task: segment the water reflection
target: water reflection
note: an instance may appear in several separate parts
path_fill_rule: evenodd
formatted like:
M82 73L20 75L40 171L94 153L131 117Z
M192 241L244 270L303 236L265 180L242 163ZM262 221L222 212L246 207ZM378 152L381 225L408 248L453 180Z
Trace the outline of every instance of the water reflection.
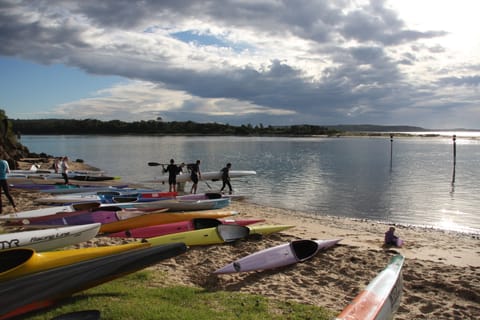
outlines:
M148 161L167 162L172 157L178 162L191 162L202 159L201 171L219 171L228 161L233 164L232 170L257 170L257 176L232 181L234 190L239 193L251 194L251 201L267 205L330 215L434 226L445 225L444 220L455 224L480 229L480 215L476 214L480 201L478 182L480 175L480 142L458 143L457 156L452 167L452 138L397 138L393 141L387 137L375 138L257 138L222 137L107 137L103 136L91 137L80 136L62 137L44 136L40 137L24 136L21 141L34 152L44 152L55 155L68 154L72 159L80 158L114 175L122 176L125 182L136 182L148 180L161 173L159 168L146 166ZM221 188L220 181L199 185L199 191L208 191Z

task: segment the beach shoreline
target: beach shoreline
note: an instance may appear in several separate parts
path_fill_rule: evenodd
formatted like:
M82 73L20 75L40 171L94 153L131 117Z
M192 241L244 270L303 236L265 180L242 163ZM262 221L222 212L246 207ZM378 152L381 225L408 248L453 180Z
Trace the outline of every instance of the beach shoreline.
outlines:
M402 248L383 248L383 236L389 224L345 218L319 216L297 211L262 206L246 201L233 201L230 209L238 212L241 218L263 218L267 224L295 224L294 228L256 240L252 239L231 244L189 248L186 254L167 260L148 269L168 274L168 282L155 284L159 286L178 285L197 286L209 291L237 291L256 294L287 301L292 301L326 307L338 313L387 265L392 256L402 253L406 258L403 271L404 287L402 301L394 319L480 319L480 239L478 235L420 227L396 225L396 234L406 241ZM268 271L214 276L213 271L238 258L265 248L291 241L296 239L342 239L339 245L320 253L312 259L289 267ZM33 209L38 207L33 201L39 193L12 190L19 210ZM80 246L89 246L114 244L119 242L109 237L99 236L94 240ZM4 213L11 213L11 206L5 201Z

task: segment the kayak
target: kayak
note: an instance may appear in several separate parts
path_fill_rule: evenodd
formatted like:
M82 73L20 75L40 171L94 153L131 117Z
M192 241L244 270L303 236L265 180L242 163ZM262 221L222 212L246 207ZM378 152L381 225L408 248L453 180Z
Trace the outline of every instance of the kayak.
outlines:
M229 198L221 198L217 199L191 200L166 199L164 200L141 202L129 202L110 204L124 208L154 208L158 207L167 208L169 212L187 211L210 210L219 209L227 207L231 202Z
M122 245L74 249L36 253L33 249L23 248L12 249L0 251L0 282L22 276L39 272L66 265L99 257L148 246L150 245L146 243L136 242Z
M336 318L336 320L358 319L367 320L374 319L378 320L385 319L392 319L393 315L399 307L402 294L403 284L401 271L405 260L402 255L396 255L391 260L385 269L378 274L367 286Z
M161 261L186 252L187 248L182 242L168 245L151 247L147 245L137 249L108 255L92 259L69 263L46 271L18 277L0 283L0 319L6 319L53 305L60 300L70 296L73 294L112 280L155 264Z
M273 247L258 251L237 260L215 271L214 274L220 274L240 272L244 272L262 270L277 268L305 261L316 255L320 250L324 250L333 246L338 243L341 239L335 239L333 240L296 240Z
M69 212L59 213L52 215L37 217L26 219L27 218L6 221L5 225L8 226L18 225L31 226L29 227L35 226L48 225L52 226L73 225L80 225L94 223L108 224L152 213L159 213L164 212L168 209L158 209L154 211L137 209L124 209L111 207L109 208L100 208L93 211L89 210Z
M87 241L96 236L100 228L100 223L95 223L91 224L56 228L51 228L47 229L0 234L0 250L22 247L27 247L39 251L47 251Z
M53 195L64 194L84 193L87 192L107 192L112 191L129 192L127 191L135 192L136 188L132 188L127 185L104 186L98 185L76 185L79 187L73 188L66 188L46 189L42 189L38 191L45 193L49 193Z
M64 179L60 173L33 172L15 172L7 173L7 179L21 178L24 179L40 179L44 180L55 179ZM121 178L119 177L108 176L101 174L94 174L92 173L86 174L74 172L69 172L67 177L71 180L82 181L101 181L116 180Z
M242 226L264 221L264 219L241 219L237 220L233 219L220 219L198 218L195 219L166 224L150 226L147 227L131 229L115 233L108 234L107 236L111 237L134 238L149 238L169 234L215 227L221 224L229 224L244 225Z
M50 207L32 210L24 211L8 214L0 215L0 220L9 220L22 219L26 218L26 219L44 216L51 215L64 212L73 212L78 211L95 209L100 207L100 204L97 202L85 202L83 203L78 203L69 205L61 206Z
M222 171L214 171L212 172L202 172L199 180L202 181L209 181L207 180L217 181L222 179ZM229 173L230 178L238 178L246 176L256 175L256 171L238 170L230 170ZM190 174L186 173L177 175L176 179L177 183L191 182L191 178ZM146 182L157 183L159 182L168 183L168 174L163 175L155 177L154 179Z
M166 199L173 198L178 194L175 192L161 192L148 190L148 194L143 190L136 190L132 192L131 190L113 190L111 191L101 191L92 193L88 192L53 196L49 197L43 197L33 200L37 203L50 204L63 204L72 203L89 202L110 203L123 202L127 202L121 197L126 197L128 201L136 202L142 200L142 192L145 192L145 201L151 201L161 199Z
M261 235L265 235L285 230L294 226L287 225L265 225L254 227L229 224L222 224L215 227L191 231L181 232L146 239L142 240L155 245L177 242L182 242L189 246L218 244L237 241L238 240L247 238L251 235L256 234Z
M246 195L230 194L223 194L220 192L207 192L209 193L197 194L189 194L175 197L177 198L175 199L184 200L200 200L213 199L224 198L228 198L232 201L237 200L243 200L247 197Z
M14 189L28 190L48 192L55 190L66 190L69 192L70 189L74 189L77 190L83 188L85 192L89 188L98 188L98 186L91 186L87 185L83 186L71 184L67 184L67 185L62 183L56 184L29 183L21 183L17 184L10 184L10 187Z
M268 235L274 233L280 232L294 227L294 225L249 225L248 227L250 235Z
M117 180L122 178L115 176L108 176L101 174L84 174L73 172L69 173L68 172L68 177L70 180L83 181L102 181ZM62 175L58 173L50 173L52 174L47 174L42 176L43 179L63 179Z
M237 214L235 211L213 210L205 210L201 211L196 211L172 213L167 212L161 213L151 213L128 219L112 223L104 224L100 227L100 232L105 233L112 233L132 229L150 226L170 223L189 220L196 218L222 218Z

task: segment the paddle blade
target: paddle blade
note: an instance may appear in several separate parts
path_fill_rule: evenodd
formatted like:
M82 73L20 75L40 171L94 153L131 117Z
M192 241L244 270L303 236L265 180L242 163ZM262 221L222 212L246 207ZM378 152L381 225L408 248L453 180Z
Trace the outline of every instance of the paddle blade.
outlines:
M148 162L148 166L159 166L163 164L156 162Z

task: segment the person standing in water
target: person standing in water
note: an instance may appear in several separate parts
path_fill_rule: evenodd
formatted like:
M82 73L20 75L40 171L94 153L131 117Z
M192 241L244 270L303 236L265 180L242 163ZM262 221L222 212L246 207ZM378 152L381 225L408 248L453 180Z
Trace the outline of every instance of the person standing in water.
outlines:
M9 165L7 161L2 159L1 161L0 159L0 187L9 201L13 208L16 213L17 209L16 211L16 205L9 191L9 187L7 179L7 173L10 173L10 170ZM3 212L3 206L1 196L0 194L0 214L4 213Z
M190 170L191 178L193 185L192 185L190 193L194 194L197 192L197 188L199 179L201 179L200 164L200 160L197 160L195 164L188 165L190 166Z
M179 173L181 169L174 163L174 159L172 159L171 158L170 163L166 168L163 168L163 171L169 173L169 192L177 192L177 190L176 185L177 187L176 177Z
M222 175L222 180L223 184L221 189L220 192L222 193L225 187L228 186L229 190L229 194L232 194L233 191L232 188L230 181L230 177L229 172L231 167L231 163L227 163L227 165L223 168L221 169Z

